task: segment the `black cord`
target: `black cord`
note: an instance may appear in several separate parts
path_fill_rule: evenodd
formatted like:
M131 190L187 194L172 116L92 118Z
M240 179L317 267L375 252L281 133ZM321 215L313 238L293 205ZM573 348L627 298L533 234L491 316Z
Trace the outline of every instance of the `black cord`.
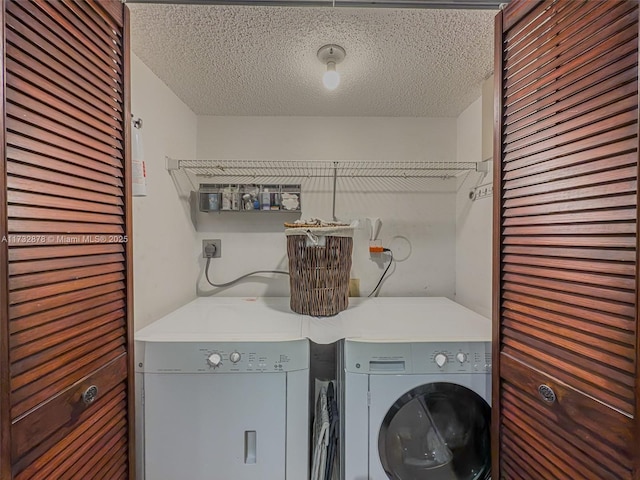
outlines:
M289 272L285 271L269 270L263 270L251 272L241 276L231 281L224 283L220 284L216 284L212 282L209 278L209 269L210 265L211 257L208 257L206 262L205 271L205 276L207 281L211 286L218 287L224 287L232 285L245 278L256 274L265 273L273 273L280 274L289 275Z
M384 247L383 252L388 252L390 255L390 260L380 279L375 287L367 297L371 297L377 290L379 288L389 269L394 260L393 257L393 252L389 249Z

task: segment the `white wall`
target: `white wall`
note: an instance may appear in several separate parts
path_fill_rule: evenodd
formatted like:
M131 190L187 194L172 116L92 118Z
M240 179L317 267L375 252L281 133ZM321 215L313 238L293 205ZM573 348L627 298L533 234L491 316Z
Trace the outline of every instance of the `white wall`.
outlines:
M229 288L211 288L204 279L204 261L201 257L201 239L221 238L223 258L213 260L209 275L220 284L252 270L288 270L283 222L293 220L288 215L196 214L196 233L188 198L193 189L185 177L166 172L165 157L194 158L284 160L410 160L482 161L482 102L479 98L456 119L428 118L312 117L235 117L195 116L136 56L132 54L132 113L144 120L143 132L148 178L148 196L134 198L134 256L135 324L138 329L200 295L243 296L263 295L286 296L289 292L288 277L276 275L255 276ZM491 316L491 232L492 196L472 201L468 197L471 187L489 182L492 176L471 172L455 181L436 179L401 181L378 179L340 179L338 185L336 216L343 220L361 219L362 226L355 232L352 277L360 279L360 295L366 296L376 284L387 263L368 254L368 229L365 217L381 217L383 224L380 236L385 246L392 249L397 260L379 294L383 296L447 296L486 316ZM303 217L331 218L331 180L303 179Z
M195 154L197 123L197 116L167 88L136 56L132 54L131 67L132 92L131 97L133 117L143 119L142 133L147 171L147 197L134 197L133 207L134 291L135 329L140 328L193 299L196 295L195 283L198 273L197 256L200 250L196 244L196 234L184 201L179 198L180 192L165 167L165 157L184 158L193 158Z
M492 174L490 169L488 174L472 172L462 178L460 176L456 201L456 233L455 248L456 252L455 269L455 301L487 317L491 318L492 254L492 195L474 200L469 199L469 193L475 186L484 185L491 182ZM457 119L457 161L481 161L483 153L482 136L483 115L482 98L479 98L464 111ZM491 119L484 118L485 123Z
M197 155L198 159L323 160L392 160L404 161L433 160L455 161L456 157L456 120L439 118L271 117L228 117L200 116L198 120ZM340 179L338 187L337 214L338 219L361 219L365 217L381 217L383 224L380 236L385 247L391 247L398 262L390 270L391 276L382 285L380 296L447 296L453 299L455 279L455 180L425 179L412 181ZM199 238L220 238L222 242L222 258L213 260L210 272L213 282L221 283L253 270L278 269L287 270L286 243L282 215L211 213L198 215ZM360 294L365 297L376 284L386 265L380 259L371 260L368 250L368 229L355 231L352 276L360 279ZM254 278L227 289L214 289L199 277L199 293L231 296L258 295L284 296L289 294L288 277L277 276L271 279ZM331 219L330 182L315 179L303 182L303 218L316 217ZM202 272L204 263L201 259L199 266Z

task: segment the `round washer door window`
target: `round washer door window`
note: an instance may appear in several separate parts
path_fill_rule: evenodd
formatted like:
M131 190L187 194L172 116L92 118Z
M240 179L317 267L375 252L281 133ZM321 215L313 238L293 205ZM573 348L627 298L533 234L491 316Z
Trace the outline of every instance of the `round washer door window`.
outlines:
M378 447L381 463L388 477L393 480L485 480L490 478L491 461L490 430L490 407L482 397L465 387L451 383L437 382L417 387L400 397L389 410L383 421L378 438Z

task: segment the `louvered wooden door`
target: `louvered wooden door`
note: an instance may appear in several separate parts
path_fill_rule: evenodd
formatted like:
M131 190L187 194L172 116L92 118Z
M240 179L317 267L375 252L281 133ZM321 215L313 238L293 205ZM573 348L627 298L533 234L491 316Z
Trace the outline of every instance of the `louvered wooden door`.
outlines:
M496 19L496 141L495 202L496 248L494 278L495 303L494 360L494 478L537 480L618 480L639 478L638 399L637 256L638 92L638 1L579 1L560 0L540 2L514 1Z
M3 271L0 279L2 343L2 397L0 415L2 430L2 479L117 479L130 477L132 400L129 323L131 318L130 211L128 172L128 18L120 0L5 0L3 6L5 43L4 60L4 153L1 224L3 239L0 250Z

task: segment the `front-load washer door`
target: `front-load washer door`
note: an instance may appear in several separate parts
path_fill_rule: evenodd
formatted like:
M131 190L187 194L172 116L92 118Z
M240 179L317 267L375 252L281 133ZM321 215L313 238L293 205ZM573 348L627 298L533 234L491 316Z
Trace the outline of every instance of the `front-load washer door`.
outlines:
M470 389L454 383L434 382L415 387L398 398L388 410L381 423L378 433L377 445L370 445L372 457L377 453L383 469L389 479L396 480L484 480L490 478L491 459L490 454L490 408L484 399Z

